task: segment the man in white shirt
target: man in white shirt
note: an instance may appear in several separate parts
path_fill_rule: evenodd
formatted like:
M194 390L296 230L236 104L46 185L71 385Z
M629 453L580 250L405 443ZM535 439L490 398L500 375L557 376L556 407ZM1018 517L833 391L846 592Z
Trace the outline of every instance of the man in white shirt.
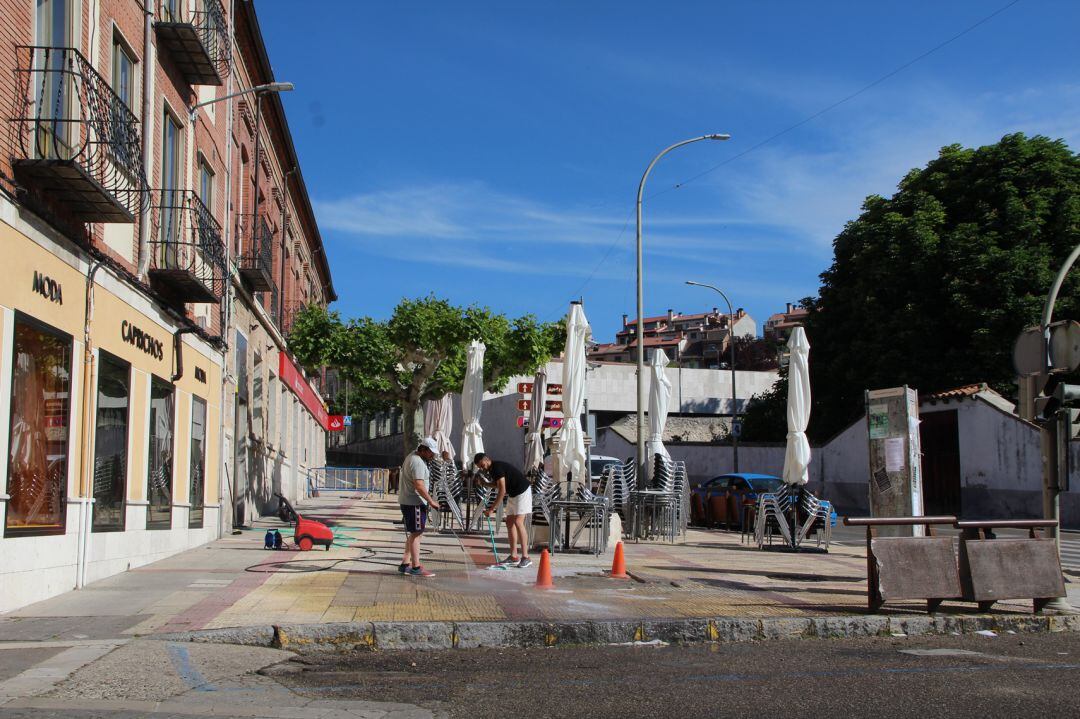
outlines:
M437 455L438 446L434 438L425 438L418 446L416 450L407 456L401 468L398 495L407 536L403 559L398 569L399 573L409 576L434 577L434 573L427 570L420 564L420 541L426 526L429 505L436 504L428 492L430 474L427 463Z

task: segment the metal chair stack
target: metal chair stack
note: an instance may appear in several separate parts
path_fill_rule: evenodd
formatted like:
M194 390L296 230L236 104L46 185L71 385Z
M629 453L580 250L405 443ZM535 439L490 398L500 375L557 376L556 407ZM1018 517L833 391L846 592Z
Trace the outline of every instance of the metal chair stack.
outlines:
M789 546L792 542L789 522L790 510L793 499L787 488L781 491L776 493L764 493L759 495L756 514L755 535L755 540L759 548L767 543L771 544L773 535L778 532Z
M459 500L463 495L462 479L454 463L436 458L428 463L431 477L429 491L434 499L438 502L439 508L438 529L442 531L453 530L455 521L460 529L465 530L465 521Z
M560 497L560 486L541 470L536 470L530 473L528 477L532 480L533 494L533 521L542 520L550 527L552 522L552 514L551 503Z
M599 494L607 498L610 512L619 514L626 526L630 509L632 482L627 482L625 466L621 464L610 464L603 467L601 474L601 480L599 490Z
M772 543L773 534L779 533L789 546L796 548L802 544L810 534L816 534L818 547L823 543L826 551L831 541L832 524L831 520L832 508L829 502L821 500L804 488L788 486L779 492L762 494L758 499L755 532L755 539L759 547ZM794 537L792 531L792 508L797 508L794 532Z
M639 539L663 538L673 543L685 533L689 518L689 491L685 463L675 462L660 455L654 457L655 467L652 481L647 489L633 492L633 506L632 535Z
M832 524L831 519L832 510L831 505L828 501L821 500L809 492L804 490L801 494L800 501L800 519L802 520L797 532L797 543L801 544L809 534L814 533L816 537L817 545L821 546L824 542L824 548L828 549L831 539Z

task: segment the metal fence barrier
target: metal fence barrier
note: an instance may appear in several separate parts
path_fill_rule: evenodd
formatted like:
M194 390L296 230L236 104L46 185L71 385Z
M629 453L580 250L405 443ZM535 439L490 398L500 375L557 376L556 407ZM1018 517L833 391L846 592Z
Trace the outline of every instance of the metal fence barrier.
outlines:
M319 492L357 492L382 495L386 494L390 470L382 468L358 467L320 467L311 470L308 477L307 497L317 496Z

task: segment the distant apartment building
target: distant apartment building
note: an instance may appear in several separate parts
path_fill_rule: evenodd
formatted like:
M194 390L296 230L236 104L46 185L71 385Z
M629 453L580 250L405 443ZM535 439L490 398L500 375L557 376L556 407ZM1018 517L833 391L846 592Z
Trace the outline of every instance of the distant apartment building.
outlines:
M0 240L6 279L0 289L0 449L7 457L0 465L0 612L205 543L270 504L275 489L296 496L305 468L320 463L326 414L316 389L289 358L285 331L300 304L335 300L329 271L280 100L251 90L274 80L252 3L214 0L0 0Z
M647 359L653 349L662 349L671 361L687 368L715 369L726 365L726 358L731 337L757 336L757 323L740 307L731 316L714 307L711 311L691 314L680 314L669 308L666 315L648 317L643 320L645 353ZM616 333L615 342L596 345L589 353L589 358L594 361L623 362L637 362L637 318L622 317L622 329Z
M778 343L786 343L793 329L798 326L804 326L809 311L789 302L784 312L776 313L768 318L763 329L763 336Z

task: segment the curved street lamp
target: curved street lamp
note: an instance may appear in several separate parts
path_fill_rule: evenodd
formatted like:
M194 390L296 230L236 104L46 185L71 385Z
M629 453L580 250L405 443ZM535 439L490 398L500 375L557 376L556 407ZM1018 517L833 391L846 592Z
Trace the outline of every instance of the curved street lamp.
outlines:
M733 472L739 472L738 453L738 435L734 429L734 425L738 420L738 409L736 387L734 328L734 316L731 302L723 291L712 285L687 280L684 284L711 289L720 294L728 306L728 322L730 355L729 360L731 372L732 398L732 423L733 429L731 433L733 445Z
M642 206L645 183L654 166L667 153L681 146L705 140L728 140L732 136L726 134L710 134L678 142L664 149L655 156L646 169L639 184L636 206L636 255L637 277L637 323L636 327L637 353L637 443L638 487L642 486L645 480L646 461L644 415L645 411L644 385L644 331L643 308L643 264L642 241Z

